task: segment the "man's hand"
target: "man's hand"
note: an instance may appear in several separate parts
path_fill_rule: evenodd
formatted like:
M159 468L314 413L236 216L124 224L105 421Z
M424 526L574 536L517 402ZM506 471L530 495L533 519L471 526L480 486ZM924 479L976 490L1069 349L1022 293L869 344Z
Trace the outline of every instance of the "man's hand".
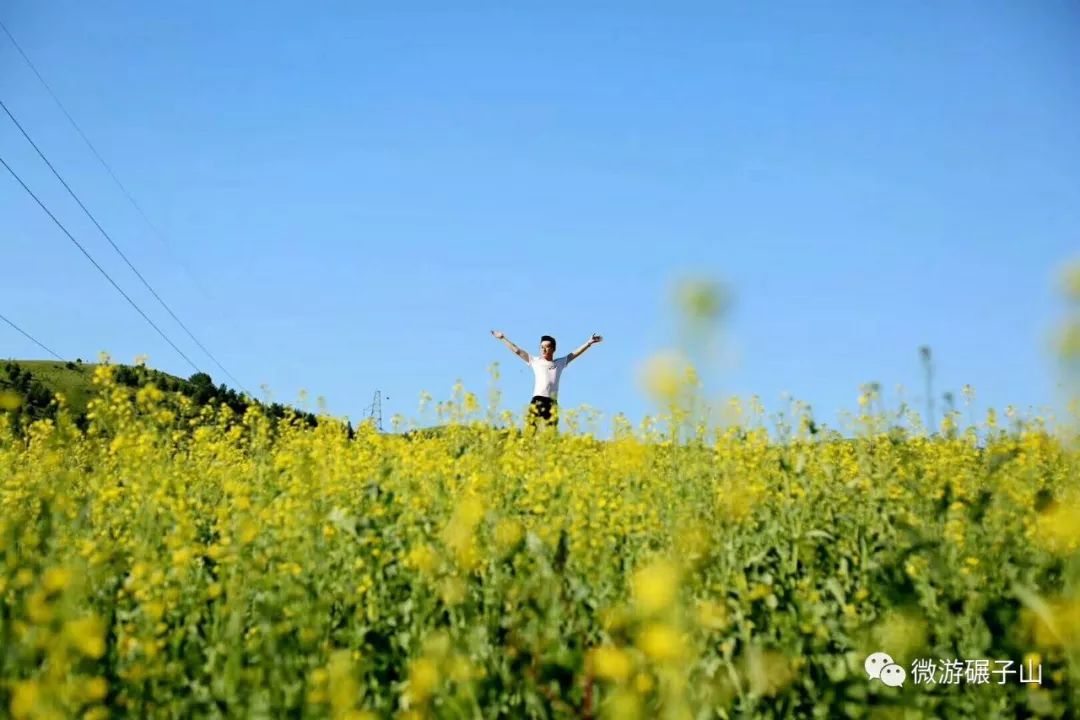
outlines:
M491 333L496 339L500 339L501 340L505 338L505 335L501 331L493 330L492 329Z
M603 339L601 335L594 333L591 338L590 341L591 344L596 344L602 342Z

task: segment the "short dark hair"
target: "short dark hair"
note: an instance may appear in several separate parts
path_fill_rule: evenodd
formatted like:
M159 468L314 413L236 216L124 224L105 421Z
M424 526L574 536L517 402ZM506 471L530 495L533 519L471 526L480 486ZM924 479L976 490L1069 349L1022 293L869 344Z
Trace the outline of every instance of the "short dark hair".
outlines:
M540 342L548 341L551 342L553 349L557 346L555 338L549 335L544 335L540 338Z

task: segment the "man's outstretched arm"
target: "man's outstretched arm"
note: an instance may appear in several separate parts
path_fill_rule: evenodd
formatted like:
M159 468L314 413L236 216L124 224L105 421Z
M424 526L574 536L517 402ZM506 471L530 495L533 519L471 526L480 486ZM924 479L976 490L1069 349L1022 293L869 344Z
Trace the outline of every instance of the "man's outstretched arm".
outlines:
M529 354L517 346L504 335L501 331L493 330L490 332L494 337L502 341L513 352L524 361L527 363L529 362Z
M568 363L586 351L590 347L595 344L602 342L603 338L598 334L593 334L592 337L577 349L570 353L567 357L567 363Z

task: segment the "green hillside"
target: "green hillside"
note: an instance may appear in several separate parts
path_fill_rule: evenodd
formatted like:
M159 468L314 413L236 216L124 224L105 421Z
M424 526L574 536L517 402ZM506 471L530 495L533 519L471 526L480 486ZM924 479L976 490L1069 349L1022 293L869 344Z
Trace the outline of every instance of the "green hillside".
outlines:
M0 394L19 396L19 411L30 420L52 416L57 408L53 399L56 394L63 395L73 416L80 425L84 422L86 409L95 392L92 380L98 364L44 360L0 360ZM210 376L204 373L197 373L186 379L142 366L117 365L113 376L116 383L135 388L151 383L168 392L178 392L190 398L198 405L227 405L240 415L252 404L260 406L272 417L279 419L294 413L311 425L317 424L316 416L276 403L265 405L223 385L215 386Z
M41 383L51 394L58 393L64 395L75 416L85 412L88 403L93 395L92 378L98 364L35 360L14 360L4 362L3 365L10 363L30 372L33 379ZM5 368L0 367L0 389L16 390Z

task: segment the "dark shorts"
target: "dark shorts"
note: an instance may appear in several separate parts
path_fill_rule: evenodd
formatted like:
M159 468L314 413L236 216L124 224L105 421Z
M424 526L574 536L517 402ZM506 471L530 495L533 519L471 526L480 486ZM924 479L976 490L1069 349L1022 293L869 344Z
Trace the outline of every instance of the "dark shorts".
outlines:
M551 398L542 396L533 396L529 412L530 422L535 425L538 420L544 420L546 424L550 425L557 426L558 422L557 413L557 402Z

